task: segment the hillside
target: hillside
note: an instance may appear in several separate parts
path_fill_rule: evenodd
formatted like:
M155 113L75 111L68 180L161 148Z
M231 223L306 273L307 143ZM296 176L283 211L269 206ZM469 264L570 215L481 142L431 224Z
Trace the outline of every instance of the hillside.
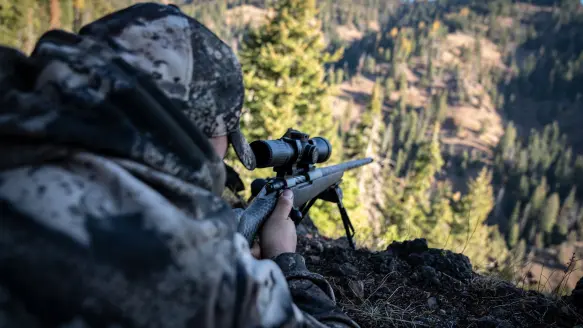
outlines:
M393 144L380 153L360 152L361 156L372 156L380 162L390 161L393 166L392 173L380 173L382 169L374 168L378 174L388 174L399 180L396 185L380 181L375 190L397 188L396 195L406 191L400 187L410 184L419 147L431 137L432 126L439 122L439 145L444 164L435 168L438 186L454 212L460 210L459 200L471 191L469 181L476 179L484 168L492 172L492 206L485 210L487 221L506 242L511 257L500 254L500 264L518 256L522 259L514 263L515 282L524 282L527 288L541 288L550 292L561 283L572 289L583 273L578 266L565 281L557 272L567 268L572 258L579 259L583 252L577 240L581 240L579 195L575 192L582 170L576 163L580 134L577 128L582 122L580 97L557 92L543 96L537 90L546 84L544 62L550 52L556 63L556 71L568 72L573 85L577 80L575 72L581 69L577 56L581 51L577 42L578 35L567 31L578 23L580 15L570 14L568 1L554 5L516 3L500 0L485 5L478 1L459 2L445 1L435 3L417 2L408 5L377 8L373 2L364 5L354 19L346 20L342 11L329 14L330 3L322 2L320 14L325 37L331 52L341 47L345 48L343 57L327 67L327 80L332 90L330 102L333 115L346 139L344 148L350 148L354 132L379 128L367 125L371 103L382 93L383 128L389 129L394 136L381 132L379 138ZM371 223L372 218L395 216L400 210L395 202L392 209L368 212L368 220L374 227L372 234L361 232L362 245L383 248L395 234L379 227L388 224L399 225L399 219ZM252 12L265 18L265 11L257 7L232 5L226 12L229 22L239 12ZM552 204L556 195L558 200L557 214L551 214L551 226L537 223L545 218L544 203ZM550 25L562 36L571 33L573 46L567 49L549 35ZM393 201L382 197L374 207L388 206ZM554 51L543 52L544 47L561 49L564 53ZM490 260L477 259L480 269ZM324 228L325 234L338 235L333 229ZM533 61L536 48L541 62ZM257 28L261 22L255 19L251 24ZM432 237L429 242L434 245L439 238ZM567 83L562 75L554 79ZM491 231L482 233L498 238ZM427 237L419 232L414 237ZM512 233L515 224L519 232ZM236 45L244 39L237 37ZM543 153L551 155L546 160Z
M535 291L526 291L494 276L475 274L468 257L445 250L427 248L427 241L421 239L391 244L386 250L372 253L365 250L354 251L349 248L345 239L332 240L319 236L317 230L306 228L299 238L298 250L304 254L309 269L324 275L333 287L338 302L363 328L402 327L495 327L499 328L514 327L577 327L583 323L583 314L577 289L575 297L546 296Z

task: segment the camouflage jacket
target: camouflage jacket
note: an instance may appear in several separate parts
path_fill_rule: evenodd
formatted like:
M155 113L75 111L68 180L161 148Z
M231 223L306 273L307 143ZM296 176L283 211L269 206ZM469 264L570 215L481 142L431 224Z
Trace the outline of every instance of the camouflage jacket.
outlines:
M164 108L164 98L108 46L75 35L54 31L43 36L30 58L13 49L0 48L0 250L0 327L358 327L337 306L330 286L321 276L307 271L303 258L297 254L283 254L273 260L254 260L242 235L238 234L232 209L216 195L223 190L225 175L223 164L210 149L205 138L192 138L194 145L188 154L183 154L162 128L158 130L148 112L150 107Z

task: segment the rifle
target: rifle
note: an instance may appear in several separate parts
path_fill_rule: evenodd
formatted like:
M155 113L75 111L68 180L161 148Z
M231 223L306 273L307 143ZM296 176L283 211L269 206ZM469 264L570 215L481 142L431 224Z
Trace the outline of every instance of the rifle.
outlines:
M257 163L257 168L273 167L276 174L273 178L254 180L251 186L253 200L247 209L239 213L239 221L238 230L252 246L255 236L265 221L271 214L277 204L278 198L285 189L290 189L294 195L293 208L290 213L290 217L297 226L317 199L329 202L336 203L340 212L350 247L355 248L353 240L355 232L351 222L342 202L342 192L340 185L344 172L372 163L372 158L359 159L323 168L316 168L314 164L326 162L331 156L332 148L327 139L319 137L311 138L306 134L296 130L289 129L281 139L275 140L264 140L254 141L250 145L255 155Z

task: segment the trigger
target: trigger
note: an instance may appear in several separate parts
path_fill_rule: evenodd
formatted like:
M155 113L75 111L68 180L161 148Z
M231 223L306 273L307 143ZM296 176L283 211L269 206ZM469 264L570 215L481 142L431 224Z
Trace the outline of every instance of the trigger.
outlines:
M297 225L300 223L303 218L302 212L296 208L294 206L290 212L290 217L293 222Z

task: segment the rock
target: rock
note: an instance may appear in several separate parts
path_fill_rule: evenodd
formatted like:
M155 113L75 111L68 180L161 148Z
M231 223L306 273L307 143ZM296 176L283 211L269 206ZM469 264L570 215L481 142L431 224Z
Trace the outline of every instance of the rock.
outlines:
M583 322L575 310L575 305L567 296L562 300L547 297L535 291L526 292L509 282L500 281L474 273L467 257L438 249L427 249L422 240L394 244L385 251L371 253L364 249L352 250L345 244L345 240L328 240L314 235L313 239L298 236L298 252L304 253L310 269L325 276L330 281L339 304L351 304L355 306L344 308L348 315L357 319L363 328L377 328L394 327L394 322L379 320L377 313L366 307L370 304L377 305L387 304L407 310L398 317L412 326L441 328L462 327L497 327L501 328L522 327L575 327ZM580 295L583 304L583 280L574 293L574 302ZM314 240L323 244L324 251L319 254ZM307 254L303 251L309 245L311 253ZM317 264L312 264L314 260L319 260Z
M429 309L434 310L436 310L438 307L438 303L436 298L434 297L430 297L427 301Z
M514 326L508 322L507 321L498 319L492 316L487 316L478 319L474 321L475 326L479 328L513 328Z
M438 271L442 272L456 279L464 281L471 279L473 275L473 271L471 263L468 257L464 255L454 253L448 250L443 250L433 249L423 254L423 264L434 268Z
M423 265L424 261L423 257L421 254L415 253L414 254L410 254L407 259L407 262L412 265L415 266Z
M311 246L314 251L318 253L320 253L324 252L324 247L321 242L317 241L315 241L311 243Z
M583 278L582 278L577 282L576 286L572 292L570 297L570 301L581 311L583 311Z
M425 284L433 285L437 286L441 285L439 277L439 273L432 267L428 266L423 266L419 268L418 268L414 274L410 277L415 281L419 282L423 282Z
M74 320L69 323L62 325L62 328L89 328L88 324L82 319L80 318L75 318Z
M410 241L398 242L394 242L386 249L389 250L394 254L398 256L403 258L407 258L409 254L416 253L421 253L426 252L429 248L426 239L417 239Z
M319 264L320 262L320 258L319 256L311 255L313 256L309 256L309 259L311 263L315 264Z
M358 280L349 280L348 285L352 292L360 299L362 299L364 296L364 284L362 281Z
M375 272L383 274L386 274L392 272L392 270L391 266L393 258L386 252L382 252L380 253L374 254L371 258L374 263L374 268Z
M349 263L343 263L339 268L339 272L343 275L349 277L356 277L358 274L358 269L351 264Z
M502 318L505 319L509 317L510 316L510 312L506 310L501 307L495 307L497 308L493 308L490 312L491 315L498 318Z

